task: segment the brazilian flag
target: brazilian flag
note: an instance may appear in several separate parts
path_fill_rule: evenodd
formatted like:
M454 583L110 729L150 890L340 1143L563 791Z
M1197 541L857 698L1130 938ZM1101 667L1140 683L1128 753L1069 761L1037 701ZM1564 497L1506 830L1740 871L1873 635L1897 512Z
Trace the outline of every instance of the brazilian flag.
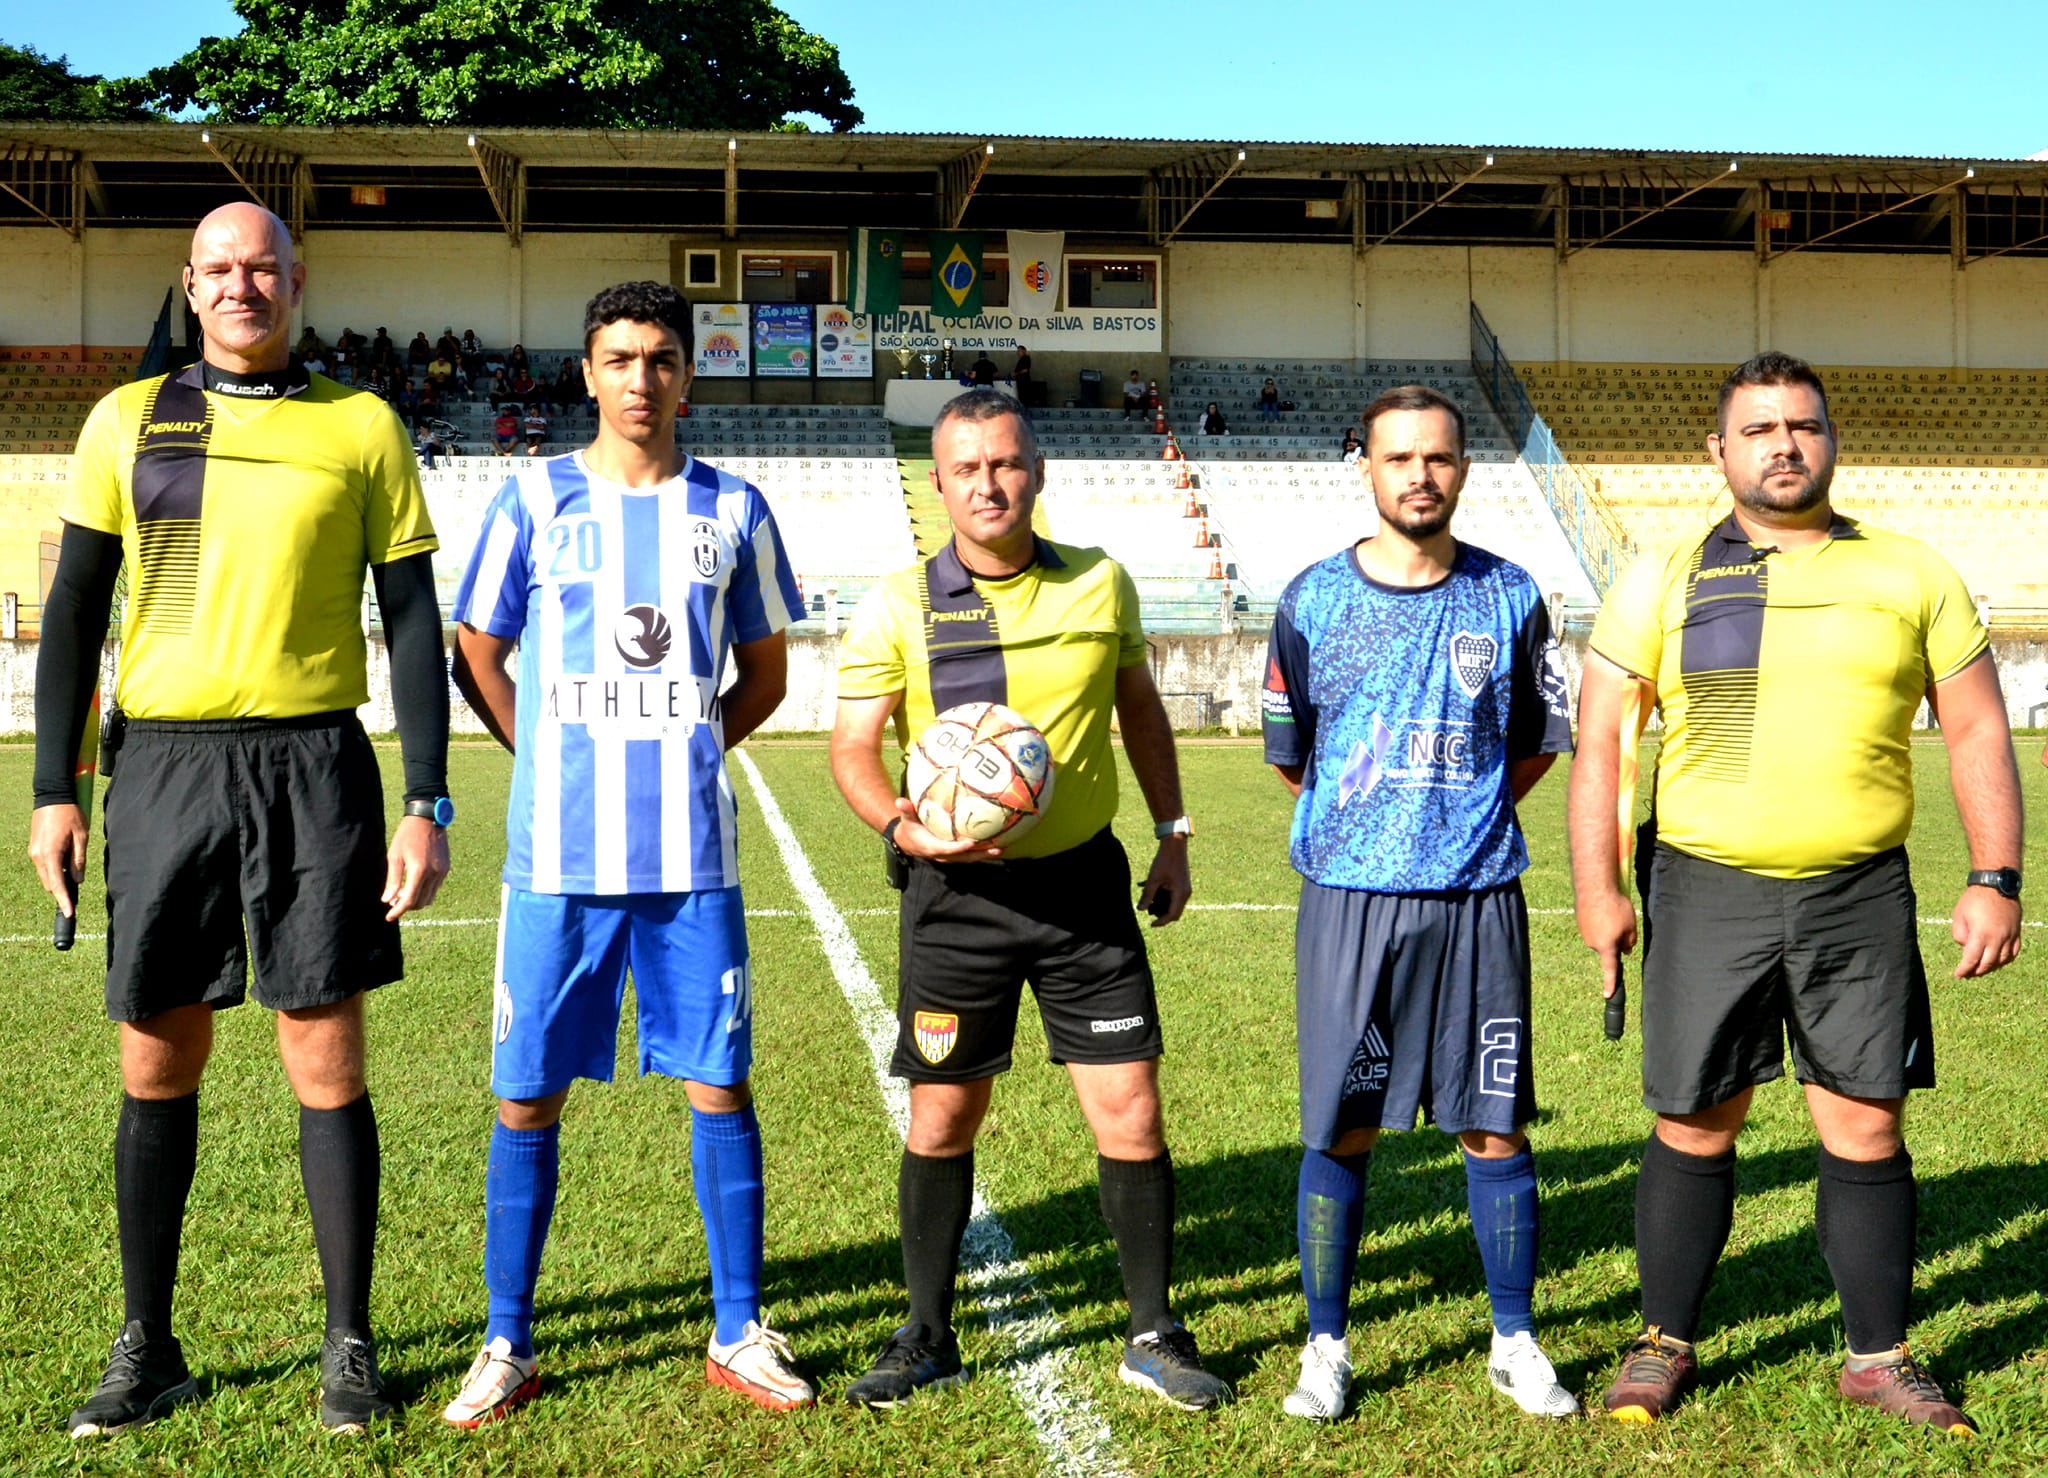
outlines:
M983 237L981 233L952 233L932 232L928 236L931 268L931 308L934 318L974 318L982 312L983 292Z
M849 231L849 276L847 301L851 312L862 315L893 313L900 309L901 268L904 240L903 232L854 228Z

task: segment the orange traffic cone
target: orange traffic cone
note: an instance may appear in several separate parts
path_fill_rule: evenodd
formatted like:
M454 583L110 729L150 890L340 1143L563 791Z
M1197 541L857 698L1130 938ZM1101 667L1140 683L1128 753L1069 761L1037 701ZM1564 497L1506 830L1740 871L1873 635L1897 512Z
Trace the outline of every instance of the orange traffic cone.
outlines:
M1202 511L1194 496L1192 489L1188 487L1183 470L1180 486L1187 489L1187 497L1184 505L1183 518L1198 517Z
M690 406L686 395L679 401L678 418L688 418L690 415Z
M1180 460L1182 455L1172 431L1165 431L1166 441L1162 449L1162 460Z
M1209 578L1220 580L1223 576L1223 570L1220 551L1213 554L1209 574Z
M1165 413L1163 405L1154 401L1154 434L1163 434L1167 432Z
M1180 489L1190 489L1190 503L1193 503L1190 480L1184 460L1177 465L1176 487Z
M1205 517L1198 522L1198 529L1195 547L1200 548L1210 547L1210 535Z

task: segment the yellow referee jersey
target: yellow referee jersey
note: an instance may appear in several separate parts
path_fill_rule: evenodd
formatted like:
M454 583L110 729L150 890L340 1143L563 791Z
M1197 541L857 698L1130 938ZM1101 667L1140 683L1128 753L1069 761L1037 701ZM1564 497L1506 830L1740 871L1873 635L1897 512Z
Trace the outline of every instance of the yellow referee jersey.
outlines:
M838 696L855 699L903 694L895 716L899 744L922 731L942 708L979 698L1001 701L1044 731L1056 769L1054 799L1041 824L1004 853L1020 858L1053 855L1086 841L1113 820L1118 806L1117 776L1110 738L1117 672L1147 660L1135 586L1126 572L1102 550L1076 548L1038 539L1034 565L1007 580L968 576L950 543L932 560L894 573L872 589L855 612L840 649ZM934 651L941 653L935 693Z
M124 386L99 400L81 432L71 486L60 510L65 522L122 537L129 584L116 702L131 716L150 719L284 718L357 707L369 699L361 604L367 567L437 549L413 452L399 419L379 398L313 375L307 388L284 399L249 398L204 390L197 367Z
M1640 557L1609 590L1590 641L1594 651L1632 673L1654 681L1665 726L1655 772L1658 836L1686 853L1767 876L1798 879L1837 871L1905 841L1913 817L1910 724L1930 685L1956 673L1987 651L1988 639L1961 578L1938 553L1914 539L1880 532L1837 514L1827 541L1786 551L1756 550L1732 515L1707 534Z

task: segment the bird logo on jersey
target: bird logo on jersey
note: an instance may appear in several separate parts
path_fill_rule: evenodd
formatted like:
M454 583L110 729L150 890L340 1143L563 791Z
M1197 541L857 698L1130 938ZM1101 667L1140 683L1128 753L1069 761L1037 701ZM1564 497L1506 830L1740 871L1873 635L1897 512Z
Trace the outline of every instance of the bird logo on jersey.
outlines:
M632 667L645 669L658 666L670 652L673 642L672 625L659 607L652 604L639 604L628 608L618 619L614 628L615 647L622 659Z
M918 1050L927 1062L936 1065L948 1056L957 1042L959 1023L957 1014L918 1010L914 1015L913 1034Z
M1450 659L1453 676L1468 698L1477 699L1490 681L1499 652L1499 642L1491 635L1459 631L1450 640Z

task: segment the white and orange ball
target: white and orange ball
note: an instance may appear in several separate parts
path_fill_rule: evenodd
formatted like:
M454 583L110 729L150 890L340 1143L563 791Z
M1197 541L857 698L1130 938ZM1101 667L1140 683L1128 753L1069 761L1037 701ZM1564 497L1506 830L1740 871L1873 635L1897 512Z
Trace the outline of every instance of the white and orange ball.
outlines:
M910 746L906 770L906 792L922 825L942 840L1017 841L1037 824L1052 800L1055 773L1045 736L1023 716L1000 704L974 701L941 712Z

